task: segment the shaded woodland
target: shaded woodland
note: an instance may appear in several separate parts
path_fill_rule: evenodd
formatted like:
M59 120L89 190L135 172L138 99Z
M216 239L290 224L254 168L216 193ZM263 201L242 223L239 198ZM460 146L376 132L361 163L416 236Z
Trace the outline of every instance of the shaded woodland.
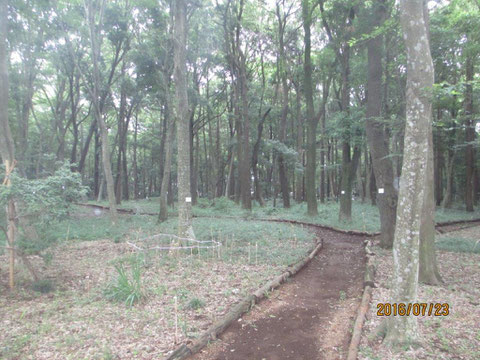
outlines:
M365 212L355 213L355 203L378 208L381 249L394 249L394 302L415 301L419 282L434 285L443 284L435 252L435 208L474 213L480 198L480 162L477 154L480 101L480 4L476 0L414 1L292 0L90 0L65 2L0 0L0 144L2 189L0 200L6 208L0 219L9 259L9 285L14 288L14 256L20 258L38 281L27 256L39 253L55 242L42 233L52 223L69 217L72 204L92 201L109 207L110 222L118 225L122 203L146 200L154 203L158 226L178 214L178 239L196 239L192 208L223 206L228 198L240 206L247 218L257 209L269 214L305 203L301 216L313 222L322 217L318 206L338 204L335 216L346 228L362 217L365 232ZM416 336L416 325L399 318L383 325L387 343L401 343Z

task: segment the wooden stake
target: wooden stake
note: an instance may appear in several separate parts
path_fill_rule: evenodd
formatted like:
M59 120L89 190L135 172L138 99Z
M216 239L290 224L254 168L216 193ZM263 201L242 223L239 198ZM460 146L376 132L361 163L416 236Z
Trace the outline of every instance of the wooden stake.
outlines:
M255 265L258 265L258 244L256 241L255 248Z
M177 296L174 297L174 301L175 319L175 344L179 343L178 342L178 315L177 310L178 312Z

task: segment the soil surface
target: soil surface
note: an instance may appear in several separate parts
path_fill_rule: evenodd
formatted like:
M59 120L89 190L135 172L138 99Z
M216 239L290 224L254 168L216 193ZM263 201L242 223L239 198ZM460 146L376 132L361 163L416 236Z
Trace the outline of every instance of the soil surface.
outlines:
M274 360L293 359L297 360L338 359L346 358L352 328L362 293L365 256L363 242L364 237L348 235L322 229L317 231L318 238L324 240L324 247L311 262L287 283L272 293L270 297L229 327L219 340L191 358L198 360Z

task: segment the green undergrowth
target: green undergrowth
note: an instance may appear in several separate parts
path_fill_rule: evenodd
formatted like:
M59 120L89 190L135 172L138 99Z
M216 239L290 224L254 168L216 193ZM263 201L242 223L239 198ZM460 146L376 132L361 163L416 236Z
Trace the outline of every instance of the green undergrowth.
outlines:
M306 229L290 224L271 223L260 221L239 219L198 217L193 219L193 225L196 238L201 241L209 241L213 240L221 244L220 249L211 247L216 244L211 242L200 244L183 240L181 246L194 246L194 248L180 251L189 255L198 253L201 255L231 261L248 261L266 264L283 265L291 264L305 254L305 250L314 241L314 234ZM151 249L155 247L169 247L174 239L167 234L176 234L178 223L176 217L171 217L165 222L158 224L156 217L143 215L120 215L117 223L113 225L106 213L99 216L75 216L52 225L43 236L47 236L61 243L76 241L112 240L117 243L128 241L134 243L143 249ZM209 248L199 248L195 245L206 246Z
M288 209L284 209L279 201L275 208L272 201L267 201L266 207L260 207L256 202L252 202L252 211L247 213L240 205L224 197L211 200L201 198L193 208L193 215L199 217L234 217L253 220L262 218L294 220L335 227L340 229L373 232L380 231L380 221L378 208L366 202L352 201L352 222L343 222L338 220L339 203L334 201L323 203L318 203L318 216L311 217L307 215L307 206L305 202L299 203L292 201L292 206ZM464 211L463 205L460 204L451 209L438 208L435 215L435 221L440 222L476 219L480 218L480 209L470 213ZM124 202L120 208L133 209L137 211L154 213L158 212L158 197L139 200ZM169 207L169 216L176 216L176 207ZM102 205L108 205L104 201Z
M48 229L48 236L61 240L78 240L87 241L105 239L109 239L120 242L130 237L135 237L135 233L150 233L156 230L156 219L150 216L136 215L126 215L120 214L117 223L112 224L108 214L103 214L99 216L79 217L72 217L61 222L56 223Z
M473 253L480 254L480 239L471 239L459 237L441 236L436 242L438 249L447 251L458 252Z
M209 218L193 218L193 225L196 238L201 241L215 241L221 244L219 248L213 243L204 243L198 245L210 247L203 249L194 248L182 251L187 254L196 254L225 261L246 262L261 264L282 265L289 265L305 255L305 251L312 243L314 239L314 234L306 229L289 224L269 223L262 221L245 221L241 219ZM148 237L138 243L142 247L151 248L157 246L168 246L173 239L167 237L152 239ZM173 218L157 226L158 232L166 234L176 234L177 220ZM184 246L196 246L195 242L183 241Z

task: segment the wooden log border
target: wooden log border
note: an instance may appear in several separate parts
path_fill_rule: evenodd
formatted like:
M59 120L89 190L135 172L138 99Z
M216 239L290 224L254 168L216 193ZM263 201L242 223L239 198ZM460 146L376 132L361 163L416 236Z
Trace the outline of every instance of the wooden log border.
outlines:
M164 358L164 360L181 360L198 352L211 341L216 339L218 335L222 333L231 323L239 318L245 313L249 311L255 304L259 302L267 296L269 292L276 288L283 283L289 278L297 273L311 261L323 247L323 239L320 242L315 244L309 255L292 266L288 268L285 272L275 278L251 294L247 296L230 310L230 311L208 329L197 339L193 343L189 345L184 344L180 346L169 355Z
M358 350L361 339L363 326L370 303L373 288L376 287L374 283L375 270L374 259L374 254L371 249L372 243L370 238L365 241L366 263L364 282L364 289L360 306L359 306L348 351L347 360L356 360L358 355Z

